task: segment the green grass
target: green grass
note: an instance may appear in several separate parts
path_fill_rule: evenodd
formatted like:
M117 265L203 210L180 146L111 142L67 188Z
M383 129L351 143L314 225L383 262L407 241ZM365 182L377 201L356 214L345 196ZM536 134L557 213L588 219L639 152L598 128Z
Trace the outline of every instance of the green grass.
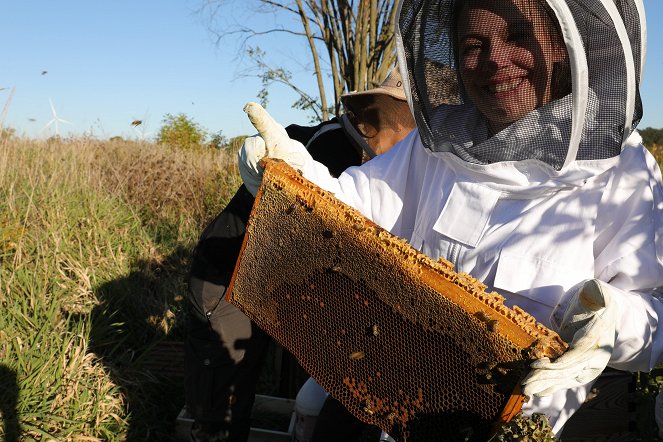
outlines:
M179 151L142 143L103 143L92 140L71 140L52 143L7 139L0 141L0 357L0 440L170 440L176 415L183 403L182 379L168 379L150 371L141 355L161 340L183 338L183 319L186 307L185 279L191 250L203 226L225 205L240 183L232 154L211 150Z

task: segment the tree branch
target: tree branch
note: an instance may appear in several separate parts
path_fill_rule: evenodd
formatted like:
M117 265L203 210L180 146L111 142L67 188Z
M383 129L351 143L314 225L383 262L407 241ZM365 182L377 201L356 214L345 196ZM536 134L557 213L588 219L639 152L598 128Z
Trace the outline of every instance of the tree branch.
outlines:
M329 120L324 83L322 76L319 59L315 42L312 36L313 35L310 29L308 18L302 4L302 0L295 0L299 10L302 24L306 33L314 64L317 82L320 94L323 121L324 120Z
M240 47L244 51L250 41L279 33L297 38L305 38L309 47L309 59L312 63L320 96L316 100L296 86L288 71L280 67L271 69L262 59L259 64L253 55L255 65L263 72L263 89L260 93L267 97L266 86L273 82L285 84L299 96L295 107L313 110L317 118L328 119L330 110L338 115L340 111L340 97L345 93L355 90L364 90L381 84L395 62L395 43L394 39L396 0L256 0L252 3L264 12L281 13L285 16L295 14L299 17L301 26L280 26L264 29L255 29L242 25L238 25L218 31L212 31L217 37L217 45L223 38L239 36ZM216 19L232 0L201 0L212 19ZM330 78L333 85L334 106L329 110L325 89L326 74ZM325 45L326 55L321 57L321 43ZM234 4L251 4L237 2Z

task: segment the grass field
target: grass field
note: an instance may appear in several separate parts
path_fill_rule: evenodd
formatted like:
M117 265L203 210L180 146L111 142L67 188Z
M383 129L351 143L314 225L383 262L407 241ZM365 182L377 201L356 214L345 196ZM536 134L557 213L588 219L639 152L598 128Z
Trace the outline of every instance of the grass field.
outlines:
M187 305L185 279L190 253L203 227L226 203L240 184L233 150L177 150L151 144L122 141L106 143L85 138L52 142L15 139L0 139L0 349L0 439L7 441L55 440L59 441L172 440L174 419L184 402L181 381L150 370L146 354L162 340L182 340L183 318ZM647 377L647 390L640 393L644 401L650 401L657 390L657 377Z
M233 154L219 151L181 151L148 144L75 140L48 143L13 139L0 143L0 374L2 425L0 433L7 440L168 440L173 433L173 421L183 402L181 386L146 369L143 354L162 339L180 339L183 333L182 314L187 307L184 284L190 253L203 226L221 209L240 184Z

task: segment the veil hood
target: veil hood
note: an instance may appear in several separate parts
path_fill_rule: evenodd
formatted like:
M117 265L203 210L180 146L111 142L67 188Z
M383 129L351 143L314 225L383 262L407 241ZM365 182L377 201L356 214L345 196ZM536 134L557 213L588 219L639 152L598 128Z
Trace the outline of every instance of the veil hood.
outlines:
M556 25L568 55L563 71L570 82L569 92L533 110L497 133L491 133L486 119L471 100L460 79L456 44L454 10L468 2L477 3L481 0L401 0L398 12L397 45L398 58L407 97L424 146L434 152L451 152L469 163L486 164L507 161L540 160L558 173L575 161L608 159L619 155L627 140L641 119L642 111L639 88L646 52L646 25L642 0L518 0L543 4ZM487 2L511 2L515 0L483 0Z

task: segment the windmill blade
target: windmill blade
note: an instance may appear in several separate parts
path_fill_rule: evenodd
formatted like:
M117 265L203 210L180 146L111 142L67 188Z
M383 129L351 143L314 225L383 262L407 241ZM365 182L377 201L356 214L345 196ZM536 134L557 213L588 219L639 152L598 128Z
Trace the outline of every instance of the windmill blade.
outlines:
M42 128L41 132L43 132L56 121L57 120L53 119L51 120Z
M49 97L49 101L52 112L52 115L55 117L53 118L57 118L57 115L52 101Z
M71 122L58 117L59 118L55 118L61 123L70 124L74 124L72 123Z

